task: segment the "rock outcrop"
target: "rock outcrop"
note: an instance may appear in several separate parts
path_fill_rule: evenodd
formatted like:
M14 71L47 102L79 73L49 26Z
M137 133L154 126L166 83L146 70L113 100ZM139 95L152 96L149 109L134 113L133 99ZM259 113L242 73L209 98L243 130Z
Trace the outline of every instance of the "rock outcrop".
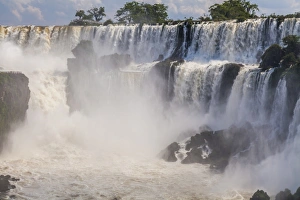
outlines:
M26 115L26 112L28 108L28 104L30 96L30 91L28 86L29 80L24 74L15 72L0 72L0 151L1 151L6 140L9 131L10 131L13 124L18 123L24 120Z
M159 96L165 101L167 102L171 101L174 96L174 75L176 66L178 66L186 62L182 59L178 60L173 60L169 58L170 59L167 59L157 63L151 70L147 78L151 82L153 83Z
M182 164L198 163L203 164L209 164L211 168L219 171L223 171L226 167L231 159L235 156L243 154L246 154L256 137L256 132L249 122L239 127L233 126L225 130L215 131L206 131L198 133L186 140L182 143L173 143L160 153L159 156L166 161L170 162L174 162L179 159Z
M16 187L9 182L11 181L19 181L19 179L13 178L12 177L8 175L4 176L5 175L0 175L0 194L8 191L11 189L13 189Z

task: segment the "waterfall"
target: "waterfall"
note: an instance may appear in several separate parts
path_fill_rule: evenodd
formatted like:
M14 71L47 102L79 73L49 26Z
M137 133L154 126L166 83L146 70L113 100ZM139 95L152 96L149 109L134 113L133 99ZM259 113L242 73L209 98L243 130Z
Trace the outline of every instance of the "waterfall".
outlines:
M299 136L300 128L299 129L300 121L300 98L297 102L296 106L295 106L293 119L291 123L290 124L289 129L289 133L288 138L289 140L293 140L294 138L298 133Z
M287 104L286 99L287 101L287 92L286 81L283 79L279 81L278 87L277 87L271 114L272 117L271 122L273 129L272 138L277 137L283 134L288 134L283 132L287 131L284 127L288 125L286 121Z
M35 26L0 26L0 67L6 70L19 70L29 77L31 96L27 121L10 135L11 148L6 154L15 156L16 160L11 161L1 156L0 168L6 173L20 175L23 180L17 186L16 195L24 195L24 199L49 199L58 197L68 199L81 196L82 187L90 188L96 186L91 195L83 198L97 198L101 194L106 199L141 197L136 187L141 188L146 198L173 198L192 199L202 195L203 199L217 199L221 197L205 193L220 179L209 173L207 166L193 165L183 166L163 163L152 158L162 149L179 137L199 133L199 126L206 125L214 131L224 130L236 125L250 124L249 127L257 132L247 139L252 140L249 148L243 152L235 152L237 155L250 152L247 164L255 165L252 173L267 171L271 176L280 172L268 170L273 160L278 164L288 152L294 152L287 158L297 166L299 148L293 147L299 144L300 102L299 95L295 94L290 102L290 83L280 68L265 70L259 69L257 64L263 52L274 43L282 45L281 39L290 34L300 35L300 18L286 19L281 23L275 19L268 18L248 20L238 23L234 21L218 22L207 22L191 25L137 25L81 26L53 26L49 27ZM94 61L84 60L68 67L65 60L74 56L70 51L83 40L91 40L96 54L95 63L99 61L99 66L93 66ZM129 54L133 62L113 68L102 66L101 58L113 54ZM180 181L180 191L170 186ZM69 113L72 102L78 108ZM161 55L166 59L162 62L156 61ZM99 184L99 173L104 180L103 184ZM252 152L259 158L252 162ZM61 191L56 191L58 184L62 184ZM241 176L235 170L231 170L238 175L237 184ZM241 174L245 174L246 168L241 167ZM299 183L298 179L290 184L294 186ZM127 184L129 189L124 189L122 183ZM31 197L32 191L37 192L36 196ZM143 157L142 162L134 157ZM72 58L75 63L81 59ZM192 190L194 194L185 196ZM64 189L70 190L66 195ZM36 173L38 178L32 177ZM58 178L52 176L58 174Z
M70 26L41 27L37 26L0 27L0 41L11 41L25 48L29 51L42 52L54 52L58 55L64 52L68 52L78 44L82 40L92 40L99 55L108 55L113 53L128 54L138 62L151 62L157 59L159 55L164 55L164 59L174 54L185 57L187 60L206 61L213 59L226 60L234 62L253 63L257 63L263 51L271 45L275 43L282 44L281 39L290 34L300 35L300 18L285 19L280 25L276 19L268 18L264 19L252 19L241 23L237 23L233 21L223 22L206 22L188 27L183 25L158 25L154 26L146 25L141 26L137 25L123 26L125 25L92 27Z

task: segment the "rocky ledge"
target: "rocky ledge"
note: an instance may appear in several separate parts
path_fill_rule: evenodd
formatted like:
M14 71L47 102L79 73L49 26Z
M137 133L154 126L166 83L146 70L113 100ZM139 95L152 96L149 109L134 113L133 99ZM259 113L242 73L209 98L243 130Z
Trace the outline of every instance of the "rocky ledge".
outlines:
M197 163L210 165L211 168L223 172L230 160L246 158L250 153L255 153L256 150L262 148L264 144L255 143L262 134L269 127L254 127L249 123L245 123L245 124L238 126L233 125L226 130L213 131L208 127L201 127L198 131L185 133L180 136L180 142L175 142L170 145L159 153L159 157L168 162L180 162L183 164ZM258 158L258 161L263 158Z
M5 143L8 133L11 129L12 125L20 122L24 120L26 115L26 112L28 108L28 104L30 96L30 91L28 85L29 81L27 77L23 74L18 72L0 72L0 153L3 148L3 144Z

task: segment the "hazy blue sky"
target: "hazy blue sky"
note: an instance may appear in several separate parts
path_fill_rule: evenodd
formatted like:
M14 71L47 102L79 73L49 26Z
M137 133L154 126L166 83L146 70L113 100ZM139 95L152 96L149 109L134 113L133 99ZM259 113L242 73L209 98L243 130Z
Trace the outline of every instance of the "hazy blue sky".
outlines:
M114 13L126 3L132 0L0 0L0 25L67 25L71 20L75 18L75 13L77 9L82 9L86 10L94 6L98 7L103 6L105 7L107 16L104 20L111 18L114 19ZM165 3L168 7L169 19L184 19L184 17L192 17L197 18L205 13L208 13L208 8L215 3L222 3L224 0L144 0L144 2L151 3ZM258 4L260 10L259 14L269 14L273 13L280 14L284 14L300 12L300 0L250 0L250 2Z

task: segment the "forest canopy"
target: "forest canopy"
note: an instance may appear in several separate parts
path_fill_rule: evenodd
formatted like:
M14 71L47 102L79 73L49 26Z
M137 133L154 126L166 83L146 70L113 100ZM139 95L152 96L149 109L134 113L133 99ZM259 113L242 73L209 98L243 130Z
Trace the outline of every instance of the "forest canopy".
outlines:
M109 19L102 23L100 23L106 15L104 7L93 7L87 11L81 10L77 10L75 14L76 19L72 20L69 25L105 25L119 23L123 23L158 24L156 23L163 24L161 23L170 24L177 24L181 22L184 22L189 24L202 22L205 21L214 21L237 20L237 22L242 22L248 19L257 18L256 12L259 11L258 5L246 0L228 0L220 4L215 4L209 7L208 14L205 14L197 19L195 19L192 17L186 17L183 19L173 20L168 18L168 7L164 4L159 3L151 4L143 2L139 2L135 1L127 2L120 8L116 12L114 16L115 20ZM264 18L268 17L273 18L277 18L277 20L280 24L286 18L294 18L292 17L300 18L300 12L296 12L295 14L281 15L277 15L274 13L268 16L262 13L260 17Z
M162 23L166 21L168 17L167 11L168 7L166 5L162 4L157 4L141 3L134 1L130 2L127 2L123 7L118 10L115 16L116 18L119 22L136 23L146 23L150 24L157 23Z
M223 2L225 3L221 4L215 4L211 6L210 5L209 12L212 19L212 20L217 21L225 20L236 19L240 21L243 21L247 19L256 17L256 11L260 11L257 4L252 4L248 1L244 0L228 0Z

